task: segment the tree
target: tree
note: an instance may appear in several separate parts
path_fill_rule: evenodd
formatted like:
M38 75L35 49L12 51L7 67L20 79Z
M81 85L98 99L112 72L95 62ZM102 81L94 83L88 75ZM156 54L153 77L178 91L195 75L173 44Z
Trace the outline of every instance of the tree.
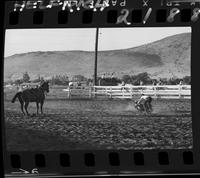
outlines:
M72 81L76 82L87 81L87 78L82 75L75 75L72 77Z
M93 79L89 78L87 80L87 85L92 85ZM98 80L99 80L99 79L98 78Z
M69 80L68 76L64 75L63 76L59 75L55 75L57 76L53 76L50 81L51 84L54 85L68 85L69 81Z
M122 77L122 81L124 81L126 83L131 83L132 81L132 77L129 75L123 75Z
M14 81L14 84L19 85L23 83L23 80L22 79L18 79Z
M68 85L69 81L69 77L66 75L62 75L64 76L60 76L60 78L62 85Z
M26 71L23 75L23 80L22 78L23 82L29 82L30 81L30 77L28 73Z
M142 72L144 73L140 73L137 75L135 75L130 78L132 78L132 82L130 82L134 85L139 85L141 81L142 81L144 85L151 84L152 83L152 79L150 78L148 73L146 72Z
M191 83L191 76L186 76L183 78L183 82L188 85L192 84Z
M99 77L98 80L100 85L103 86L117 86L120 82L121 84L121 80L115 77L111 78L103 78L103 79Z
M170 86L171 85L176 85L180 83L181 79L180 79L176 77L171 77L173 78L170 78L168 82Z
M38 77L36 79L32 80L33 83L37 83L41 81L41 78L39 74Z

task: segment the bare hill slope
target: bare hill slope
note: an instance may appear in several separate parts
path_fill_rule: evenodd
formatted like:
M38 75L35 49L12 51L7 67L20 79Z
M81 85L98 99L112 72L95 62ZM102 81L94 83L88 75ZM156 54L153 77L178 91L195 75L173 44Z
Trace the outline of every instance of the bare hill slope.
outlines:
M100 51L98 54L98 74L106 73L110 73L114 72L115 76L120 77L124 74L136 74L142 72L148 72L153 78L166 77L168 78L173 76L182 77L190 74L191 33L184 33L165 38L155 42L132 48L119 50L107 51ZM94 52L78 51L63 51L43 52L37 51L39 52L33 52L21 54L15 54L4 59L4 76L5 80L21 78L23 73L27 71L32 78L36 78L38 74L45 77L50 77L54 75L65 74L69 76L80 74L88 77L92 77L94 64Z

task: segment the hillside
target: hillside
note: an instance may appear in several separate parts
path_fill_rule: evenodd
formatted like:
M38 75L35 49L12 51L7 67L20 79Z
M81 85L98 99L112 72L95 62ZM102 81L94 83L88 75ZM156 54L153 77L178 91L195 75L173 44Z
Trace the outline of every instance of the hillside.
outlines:
M177 35L171 36L152 43L132 48L119 50L107 51L99 51L98 56L98 74L106 73L108 74L114 72L114 76L120 77L125 74L136 74L142 72L148 72L153 78L164 77L168 78L173 76L182 77L190 74L191 33L183 33ZM39 52L32 52L21 54L17 54L5 58L4 63L4 76L5 80L14 80L22 77L22 75L26 70L32 78L37 78L38 74L47 78L54 75L65 74L71 77L71 76L79 74L83 75L87 77L92 77L94 69L94 52L78 51L61 51L43 52L37 51Z

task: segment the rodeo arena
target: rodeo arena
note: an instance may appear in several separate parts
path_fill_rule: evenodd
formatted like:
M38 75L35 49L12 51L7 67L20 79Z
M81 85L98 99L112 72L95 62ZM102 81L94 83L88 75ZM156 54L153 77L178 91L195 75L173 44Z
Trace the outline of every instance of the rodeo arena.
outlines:
M192 148L192 130L191 107L191 85L185 85L181 82L174 85L142 85L133 85L122 83L116 86L103 86L97 78L97 55L98 43L96 39L96 51L95 56L93 81L89 85L85 82L70 81L68 86L51 85L47 82L37 83L23 83L19 86L6 84L4 87L4 113L6 128L6 137L7 149L10 151L49 151L72 150L116 149L120 150L137 149L187 149ZM140 112L134 103L139 100L142 95L152 97L152 113ZM26 101L25 93L29 93L33 98L38 91L39 94L36 102ZM24 108L27 112L23 114ZM98 38L98 28L97 30L97 40ZM28 90L30 92L23 92Z
M45 93L45 99L43 109L43 113L36 114L36 106L34 102L30 103L28 107L29 115L23 115L20 109L20 104L16 99L15 103L10 103L16 92L21 92L29 88L40 88L40 83L23 83L19 86L14 86L8 85L4 87L5 92L4 96L4 100L7 144L8 150L30 150L34 151L39 150L48 150L53 151L58 150L101 149L175 149L192 148L192 130L191 107L191 86L182 84L172 85L140 85L136 86L123 84L116 86L106 86L92 85L88 86L83 82L69 82L69 86L49 86L49 93ZM153 111L150 113L140 112L135 105L135 101L139 100L142 94L153 97L152 105Z

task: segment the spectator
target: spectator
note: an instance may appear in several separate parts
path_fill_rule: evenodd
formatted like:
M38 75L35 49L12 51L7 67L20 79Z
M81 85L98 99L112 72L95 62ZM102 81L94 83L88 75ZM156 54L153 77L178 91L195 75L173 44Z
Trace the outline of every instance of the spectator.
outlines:
M153 83L154 86L156 86L156 80L154 80Z
M105 78L105 73L100 77L103 79Z
M73 86L73 82L69 82L68 84L69 88L72 88Z
M114 77L114 73L111 74L111 79L115 78Z
M122 86L121 89L122 90L126 89L125 88L125 83L126 82L122 81L121 86Z
M160 78L159 81L158 80L157 85L162 85L162 82Z

